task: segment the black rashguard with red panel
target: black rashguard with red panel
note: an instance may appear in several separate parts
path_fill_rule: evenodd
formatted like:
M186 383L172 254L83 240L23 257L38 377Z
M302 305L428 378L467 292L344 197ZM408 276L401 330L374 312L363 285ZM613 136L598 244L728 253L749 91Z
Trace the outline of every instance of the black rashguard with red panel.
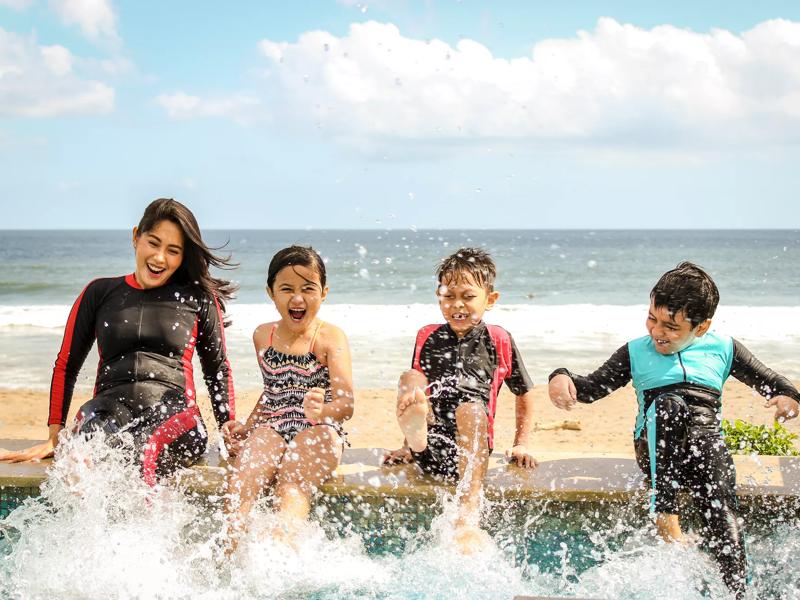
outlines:
M124 431L133 435L141 452L138 457L145 480L152 485L158 476L194 462L206 450L207 436L196 400L193 378L192 356L197 351L216 420L219 425L235 417L233 383L225 345L223 320L218 300L208 297L196 286L172 282L156 288L142 289L132 275L94 280L85 288L72 307L51 381L49 424L64 425L78 374L93 343L97 341L99 360L93 396L79 411L76 430L86 432L100 429L110 434Z
M424 374L429 382L428 394L435 422L428 427L428 447L421 452L412 452L415 461L424 472L447 479L458 478L455 412L460 404L472 402L480 403L486 411L488 422L488 446L493 449L494 419L499 389L504 382L517 397L533 389L533 383L527 372L519 352L510 334L501 327L481 322L461 338L446 324L429 325L419 330L416 340L412 368Z

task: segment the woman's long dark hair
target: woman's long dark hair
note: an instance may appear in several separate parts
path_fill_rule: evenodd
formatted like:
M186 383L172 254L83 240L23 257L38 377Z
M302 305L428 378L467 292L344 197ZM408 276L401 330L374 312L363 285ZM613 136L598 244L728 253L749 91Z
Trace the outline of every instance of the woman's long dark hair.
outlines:
M210 273L211 266L223 269L232 269L239 265L230 261L230 256L222 257L215 254L203 241L199 226L192 212L186 206L173 199L161 198L149 203L137 227L138 236L150 231L161 221L167 220L177 225L183 233L184 242L183 259L181 265L172 277L180 283L197 285L209 296L218 298L221 310L225 312L225 301L232 299L237 286L229 281L213 277Z

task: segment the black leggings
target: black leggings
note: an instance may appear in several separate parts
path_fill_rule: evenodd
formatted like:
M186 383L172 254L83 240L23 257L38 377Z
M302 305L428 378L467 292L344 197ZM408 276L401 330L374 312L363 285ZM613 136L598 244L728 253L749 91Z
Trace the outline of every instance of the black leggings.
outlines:
M153 486L159 477L170 475L179 468L192 465L206 451L207 437L196 403L188 403L184 395L169 389L162 394L158 401L144 406L137 404L133 407L127 398L111 391L95 397L80 408L75 432L86 434L102 431L107 435L109 443L114 444L115 437L122 433L130 433L133 437L136 449L134 459L140 464L144 481Z
M639 439L634 440L638 465L650 479L654 492L654 512L678 515L677 495L680 488L686 489L698 510L703 526L701 530L704 541L719 565L725 582L738 598L744 595L746 575L746 560L743 536L737 515L736 478L734 464L717 427L699 426L692 422L692 411L680 395L673 393L665 393L655 397L647 412L646 426ZM655 457L655 471L651 471L653 453Z

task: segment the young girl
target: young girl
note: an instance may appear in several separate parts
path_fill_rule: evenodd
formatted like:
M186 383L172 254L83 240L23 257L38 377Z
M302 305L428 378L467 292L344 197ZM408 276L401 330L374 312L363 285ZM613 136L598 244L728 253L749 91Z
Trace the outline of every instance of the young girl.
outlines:
M310 247L291 246L280 251L274 256L268 268L267 291L281 316L279 321L260 325L255 329L253 340L264 383L264 390L245 425L238 424L225 431L225 440L234 459L228 476L225 509L232 527L232 549L236 543L236 537L244 531L248 515L262 490L273 483L278 514L283 530L274 532L280 537L284 534L290 542L309 515L311 495L332 473L339 464L344 442L342 423L353 415L353 395L350 351L346 335L338 328L317 318L317 313L328 292L325 266L319 255Z

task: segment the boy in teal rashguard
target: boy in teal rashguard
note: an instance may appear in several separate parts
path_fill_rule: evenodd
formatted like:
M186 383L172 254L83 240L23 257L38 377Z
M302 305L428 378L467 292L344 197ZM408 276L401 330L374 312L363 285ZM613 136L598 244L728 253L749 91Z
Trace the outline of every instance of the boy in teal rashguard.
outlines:
M677 512L677 493L680 488L687 489L703 520L702 534L719 565L725 582L738 598L744 595L746 562L742 534L736 512L735 468L720 431L721 394L724 382L731 375L768 398L767 406L776 406L775 418L783 420L798 416L800 394L788 380L763 365L737 340L708 330L719 300L717 286L703 270L688 261L663 275L653 288L646 325L648 334L621 347L596 371L587 376L578 376L565 369L558 369L550 375L549 396L558 408L570 409L575 402L594 402L632 381L637 394L639 408L634 435L637 463L650 478L652 489L651 512L655 512L658 531L665 540L682 540L682 535Z

